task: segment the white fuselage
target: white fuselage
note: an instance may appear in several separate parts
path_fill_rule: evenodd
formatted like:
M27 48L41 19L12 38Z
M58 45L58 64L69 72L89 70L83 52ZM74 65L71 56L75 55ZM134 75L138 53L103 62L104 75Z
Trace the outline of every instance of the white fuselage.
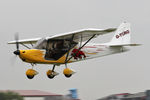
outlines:
M122 46L111 47L111 46L103 44L99 44L91 43L89 44L88 44L81 49L81 51L83 51L85 53L86 57L85 59L90 59L103 56L110 55L112 54L124 52L130 50ZM72 59L71 59L71 60L75 61Z

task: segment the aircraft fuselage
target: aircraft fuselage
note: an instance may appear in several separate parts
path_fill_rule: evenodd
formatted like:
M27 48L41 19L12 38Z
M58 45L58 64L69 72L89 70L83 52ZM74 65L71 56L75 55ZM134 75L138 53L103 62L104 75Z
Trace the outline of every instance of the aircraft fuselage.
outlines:
M112 54L124 52L128 50L127 48L126 50L126 48L122 46L116 47L111 47L106 45L98 44L89 44L85 46L80 50L82 53L83 54L79 54L75 57L72 57L68 62L68 63L84 60L90 59L103 56L110 55ZM31 49L27 50L20 50L20 53L19 57L25 62L31 63L46 64L54 64L58 65L60 64L64 64L66 59L67 53L66 53L61 57L57 60L53 59L47 60L45 59L46 51L47 50L34 49ZM70 50L70 52L68 58L70 58L74 49L79 48L79 46L77 46Z

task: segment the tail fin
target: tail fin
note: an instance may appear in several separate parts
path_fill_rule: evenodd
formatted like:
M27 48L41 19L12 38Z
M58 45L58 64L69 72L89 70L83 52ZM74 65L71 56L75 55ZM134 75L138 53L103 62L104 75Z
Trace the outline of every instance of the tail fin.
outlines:
M116 32L114 36L110 42L109 41L110 45L119 45L130 44L130 33L131 35L130 27L130 23L124 22L118 27L118 30L117 28Z

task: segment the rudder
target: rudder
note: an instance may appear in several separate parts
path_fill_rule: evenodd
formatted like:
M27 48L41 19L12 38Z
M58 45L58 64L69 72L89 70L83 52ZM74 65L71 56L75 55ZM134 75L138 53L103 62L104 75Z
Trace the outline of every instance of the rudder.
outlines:
M130 23L124 22L118 27L118 30L117 28L116 32L114 36L110 42L109 43L113 45L117 45L126 44L130 44L130 34L131 32L130 27Z

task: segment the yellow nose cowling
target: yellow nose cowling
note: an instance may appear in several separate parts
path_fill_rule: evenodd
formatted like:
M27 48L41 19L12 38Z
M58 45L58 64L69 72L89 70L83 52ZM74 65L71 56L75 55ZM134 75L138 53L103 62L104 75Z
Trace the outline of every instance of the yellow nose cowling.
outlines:
M29 50L20 50L20 55L19 56L22 60L26 62L33 63L40 62L44 60L43 57L44 54L42 53L44 52L36 49L31 49Z

